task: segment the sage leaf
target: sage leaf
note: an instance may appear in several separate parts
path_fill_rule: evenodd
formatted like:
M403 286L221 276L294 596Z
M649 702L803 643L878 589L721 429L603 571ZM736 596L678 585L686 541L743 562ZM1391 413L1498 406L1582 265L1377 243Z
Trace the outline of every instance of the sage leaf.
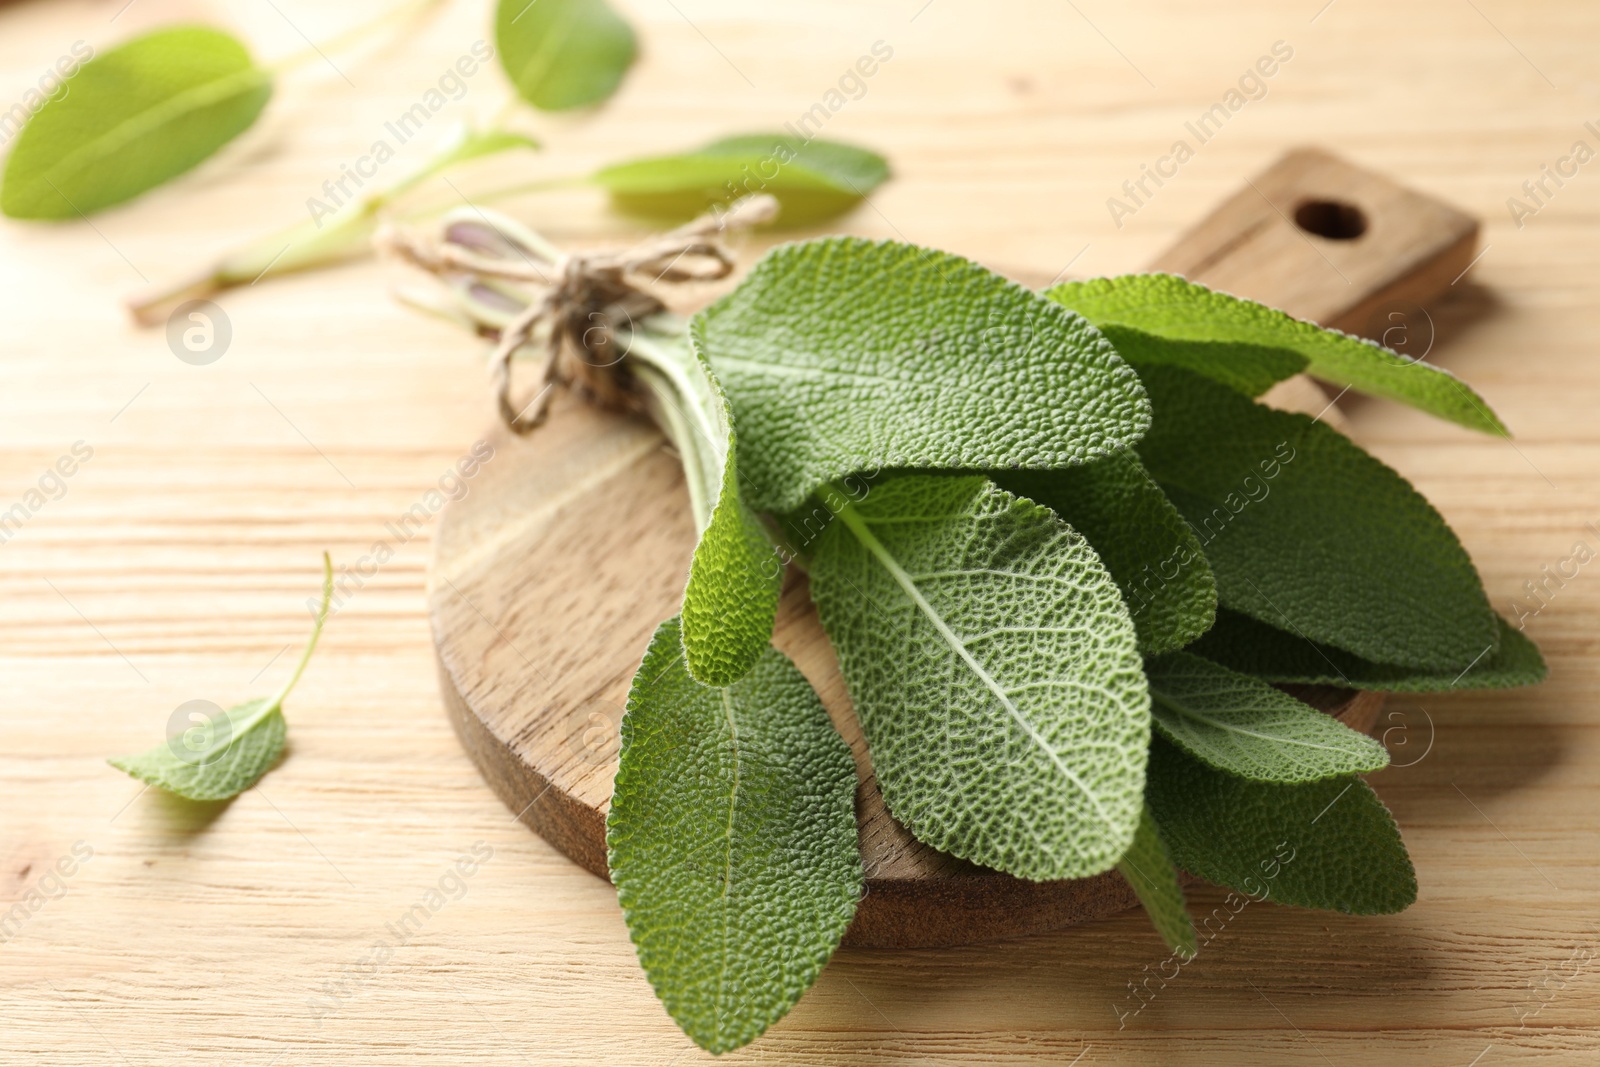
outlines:
M1108 454L1135 440L1149 424L1148 407L1138 377L1084 319L966 259L897 242L834 237L778 247L760 260L738 288L695 317L690 336L722 382L744 437L740 465L749 504L759 512L791 513L822 483L854 473L888 467L984 470L1069 466Z
M782 227L804 227L841 214L857 205L891 175L883 156L858 146L815 138L807 140L783 133L757 134L726 137L686 152L637 159L607 166L588 179L608 192L617 210L656 219L675 220L692 218L709 209L756 192L776 196L782 208L775 225Z
M1395 400L1469 428L1504 436L1508 430L1469 386L1440 368L1408 358L1381 345L1287 315L1268 306L1222 293L1171 274L1139 274L1062 283L1045 294L1099 325L1130 361L1178 363L1253 395L1301 369L1332 384Z
M1465 669L1435 673L1369 661L1328 645L1322 645L1232 611L1220 610L1215 627L1192 646L1191 650L1229 667L1271 682L1337 686L1393 692L1438 692L1455 690L1512 688L1536 684L1545 678L1548 671L1537 646L1523 633L1498 616L1499 646Z
M853 803L857 779L852 756L805 677L780 653L770 648L747 677L727 689L701 687L685 671L676 619L659 628L634 679L622 724L620 764L607 823L608 860L630 933L647 976L669 1013L689 1037L712 1054L731 1050L752 1041L789 1010L816 979L853 918L863 884Z
M1209 767L1158 737L1150 750L1148 800L1175 864L1213 883L1228 886L1256 899L1273 899L1279 903L1356 914L1383 914L1401 911L1416 900L1416 875L1392 816L1370 787L1358 777L1348 776L1296 784L1253 782Z
M668 318L653 318L634 329L623 343L635 372L648 386L652 411L683 457L690 496L700 536L692 559L681 612L681 630L689 673L704 686L728 686L748 672L767 648L772 634L782 576L782 561L775 552L757 515L745 504L741 492L732 411L707 363L690 349L685 331Z
M255 65L243 44L224 32L199 25L156 30L89 59L72 79L69 93L49 100L25 126L8 158L0 191L0 210L12 218L68 219L124 202L193 168L252 125L272 94L271 73Z
M496 11L495 28L497 49L501 64L522 99L542 111L561 111L598 103L613 95L638 53L633 28L604 0L499 0Z
M1117 864L1117 868L1134 890L1156 930L1168 947L1186 957L1193 957L1197 952L1195 929L1187 911L1184 894L1176 871L1148 807L1143 808L1132 844Z
M145 782L194 801L217 801L233 797L254 785L278 759L285 745L286 729L281 706L302 675L319 640L329 610L333 584L331 561L325 552L322 598L309 641L291 677L273 697L247 701L227 710L221 719L196 728L198 736L174 738L138 754L107 760L113 766Z
M1369 659L1437 672L1463 669L1495 646L1500 629L1469 556L1436 510L1404 479L1337 432L1307 416L1266 408L1213 381L1174 367L1150 365L1141 369L1154 411L1153 429L1136 447L1143 462L1199 536L1216 579L1220 605Z
M921 841L962 858L1033 880L1084 877L1112 868L1129 848L1139 823L1149 731L1149 700L1131 619L1112 578L1085 540L1047 509L1001 490L981 476L908 475L879 481L857 502L846 501L819 540L810 571L812 595L836 651L888 810Z
M1176 650L1192 642L1212 626L1217 602L1216 584L1199 540L1130 450L1079 466L1047 471L995 472L992 476L1000 487L1046 506L1086 537L1121 589L1138 633L1140 650L1147 655Z
M1389 764L1388 754L1381 742L1347 727L1330 716L1261 681L1189 653L1178 652L1146 660L1155 729L1169 741L1215 769L1255 781L1285 783L1305 782L1377 770Z

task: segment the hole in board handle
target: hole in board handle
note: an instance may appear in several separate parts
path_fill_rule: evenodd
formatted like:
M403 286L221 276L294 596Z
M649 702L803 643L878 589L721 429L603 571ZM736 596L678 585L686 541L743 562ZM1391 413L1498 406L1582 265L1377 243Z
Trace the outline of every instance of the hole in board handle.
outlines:
M1366 232L1368 223L1365 215L1359 207L1349 203L1326 199L1307 200L1298 205L1294 213L1294 221L1303 231L1332 240L1355 240Z

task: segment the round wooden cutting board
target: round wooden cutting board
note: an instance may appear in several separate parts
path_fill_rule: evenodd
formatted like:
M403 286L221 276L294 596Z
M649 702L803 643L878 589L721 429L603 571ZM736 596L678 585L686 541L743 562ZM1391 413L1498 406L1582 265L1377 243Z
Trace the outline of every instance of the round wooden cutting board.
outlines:
M584 867L605 878L604 822L617 764L619 727L630 680L657 625L678 611L695 537L681 466L659 433L643 419L604 413L562 396L544 425L524 438L497 427L484 441L493 451L440 518L429 597L442 688L457 734L486 779L515 815ZM1448 207L1319 152L1299 151L1276 163L1153 264L1351 332L1363 332L1388 306L1416 307L1433 295L1470 260L1477 224ZM857 799L860 844L868 889L844 943L892 947L948 945L1020 935L1112 914L1136 904L1132 891L1115 872L1084 880L1032 883L961 861L916 842L886 811L829 642L819 625L803 575L791 573L780 604L774 642L810 680L855 754L860 774ZM1375 721L1383 695L1314 688L1296 694L1363 731ZM1325 394L1303 379L1284 384L1269 400L1316 411L1326 405ZM1315 228L1328 217L1340 223L1333 237ZM1305 204L1333 205L1341 211L1305 211Z

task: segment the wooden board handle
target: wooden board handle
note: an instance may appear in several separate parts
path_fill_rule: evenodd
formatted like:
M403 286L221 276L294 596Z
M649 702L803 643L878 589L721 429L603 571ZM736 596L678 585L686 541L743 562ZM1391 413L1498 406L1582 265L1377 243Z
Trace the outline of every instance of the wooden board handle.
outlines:
M1293 315L1351 333L1379 339L1393 328L1395 313L1405 315L1439 297L1470 264L1477 245L1478 221L1455 208L1313 147L1293 150L1257 175L1150 264L1150 270L1181 274L1196 282L1281 309Z

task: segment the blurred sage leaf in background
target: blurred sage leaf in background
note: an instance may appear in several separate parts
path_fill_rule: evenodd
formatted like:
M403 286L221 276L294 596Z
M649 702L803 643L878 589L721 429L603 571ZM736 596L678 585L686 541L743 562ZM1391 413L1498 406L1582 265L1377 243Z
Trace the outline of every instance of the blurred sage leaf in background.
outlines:
M522 99L542 111L562 111L598 103L612 95L637 56L637 42L632 28L603 0L500 0L495 19L496 43L501 64Z
M689 151L637 159L607 166L590 177L592 182L608 191L617 210L644 217L664 220L689 219L716 205L726 204L752 193L775 195L782 207L776 225L787 227L805 226L843 213L856 206L891 175L886 159L874 151L845 143L796 137L785 133L758 133L726 137Z
M272 95L272 73L256 65L243 44L225 32L201 26L182 26L158 30L127 42L88 61L71 80L68 94L50 99L24 127L7 162L0 192L0 210L12 218L69 219L125 202L197 166L253 124Z

